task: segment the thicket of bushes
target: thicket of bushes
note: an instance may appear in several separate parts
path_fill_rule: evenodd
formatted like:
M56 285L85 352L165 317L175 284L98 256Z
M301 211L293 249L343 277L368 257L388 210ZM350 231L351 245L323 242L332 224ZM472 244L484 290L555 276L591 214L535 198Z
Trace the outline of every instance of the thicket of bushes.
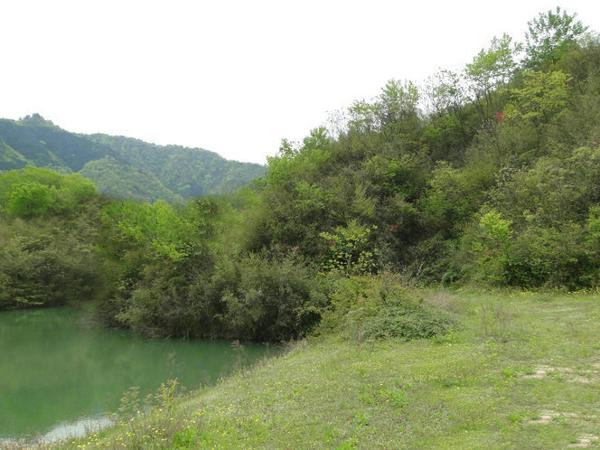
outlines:
M97 200L95 188L89 181L78 175L62 175L46 169L29 168L18 171L0 173L0 201L2 218L0 225L0 309L11 308L58 305L92 297L101 283L95 248L96 225L93 220L91 203Z
M319 323L357 339L392 337L407 339L441 334L451 326L451 319L415 300L411 294L378 278L360 278L384 272L401 272L425 282L468 283L529 287L562 286L572 288L597 287L600 281L600 38L561 10L546 12L531 21L525 44L516 43L507 34L494 40L460 73L440 70L422 90L410 82L389 81L375 100L355 102L335 124L313 130L301 143L283 142L278 156L270 159L266 176L233 195L174 205L159 201L153 204L99 199L91 185L79 177L31 169L0 174L1 239L0 265L1 305L53 304L73 298L88 288L103 286L99 312L107 322L151 335L279 340L303 336Z

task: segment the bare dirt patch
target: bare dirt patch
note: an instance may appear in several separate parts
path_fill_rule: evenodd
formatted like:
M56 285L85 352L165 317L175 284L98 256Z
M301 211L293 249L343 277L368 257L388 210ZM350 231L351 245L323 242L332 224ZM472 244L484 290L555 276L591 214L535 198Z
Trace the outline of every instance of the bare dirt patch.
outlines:
M533 425L546 425L550 423L554 420L560 418L577 419L581 416L575 413L571 413L559 412L550 410L546 410L541 412L538 418L530 420L526 423Z
M595 442L599 440L599 437L595 435L591 434L583 434L577 438L577 442L568 446L570 448L588 448L592 446Z
M600 382L600 369L592 365L593 369L575 369L567 367L556 367L544 365L537 366L532 373L527 374L522 377L524 379L536 379L538 380L546 378L550 376L559 376L564 378L568 382L587 384Z

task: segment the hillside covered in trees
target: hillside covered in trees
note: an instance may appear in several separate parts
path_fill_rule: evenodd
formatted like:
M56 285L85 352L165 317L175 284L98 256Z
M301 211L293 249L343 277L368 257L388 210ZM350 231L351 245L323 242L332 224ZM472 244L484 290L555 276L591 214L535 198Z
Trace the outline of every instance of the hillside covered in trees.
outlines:
M99 134L89 135L71 133L60 128L36 113L17 121L0 119L0 170L18 169L27 166L45 167L64 172L78 172L94 181L100 192L113 197L152 201L159 199L170 201L180 201L185 198L229 192L264 174L265 168L257 164L229 161L207 150L177 146L157 146L136 139Z
M391 288L383 281L388 273L423 283L579 289L599 287L600 281L600 40L574 17L556 9L531 20L525 42L515 42L508 34L494 39L460 72L441 70L421 89L411 82L389 81L376 99L355 102L334 129L316 128L300 143L283 142L279 155L270 159L265 176L232 194L196 199L183 204L110 200L97 194L93 186L78 175L60 175L49 170L29 168L0 173L0 202L2 209L0 279L2 307L54 304L76 298L82 286L98 299L98 316L108 324L127 327L148 335L224 338L276 341L303 336L328 316L327 323L350 330L349 320L357 326L356 335L426 336L447 330L450 322ZM221 189L228 182L216 173L193 184L193 158L204 153L181 149L159 149L127 138L71 135L35 117L19 122L2 121L0 129L4 147L4 167L34 158L37 165L66 165L104 183L119 174L119 160L155 175L156 185L188 197ZM417 317L424 328L413 329L406 317ZM54 296L57 285L74 295Z
M36 116L0 125L0 310L84 304L94 323L152 337L224 339L280 343L308 337L286 354L178 401L173 382L162 387L152 409L127 396L114 426L89 437L57 444L59 448L544 448L591 447L600 442L597 391L600 384L600 359L597 346L600 278L600 36L558 7L531 19L523 43L505 35L495 38L458 71L442 69L422 84L391 79L374 99L355 101L331 123L311 131L300 143L283 140L278 155L269 159L267 168L225 162L211 153L171 147L161 148L128 138L72 135Z

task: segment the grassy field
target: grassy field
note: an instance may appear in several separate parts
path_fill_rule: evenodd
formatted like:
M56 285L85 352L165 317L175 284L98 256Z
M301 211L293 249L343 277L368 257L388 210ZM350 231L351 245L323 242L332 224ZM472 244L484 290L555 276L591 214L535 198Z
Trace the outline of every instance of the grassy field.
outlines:
M455 291L424 291L426 300L448 310L459 319L460 328L441 338L404 343L396 341L356 344L329 337L312 338L295 345L288 353L226 379L217 385L175 401L165 391L160 408L80 441L60 444L60 448L279 448L294 449L317 448L348 449L358 448L455 449L552 449L600 447L600 294L580 294Z

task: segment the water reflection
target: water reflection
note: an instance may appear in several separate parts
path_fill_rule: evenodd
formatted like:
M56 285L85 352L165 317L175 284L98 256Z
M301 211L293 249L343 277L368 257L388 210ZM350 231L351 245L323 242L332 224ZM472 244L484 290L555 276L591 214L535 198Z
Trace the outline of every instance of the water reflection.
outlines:
M232 346L228 341L204 341L148 340L121 330L109 330L83 324L82 313L74 309L61 308L44 310L0 312L0 423L0 438L17 438L43 435L45 439L54 439L67 433L84 432L86 426L101 426L106 423L107 414L116 411L123 393L133 386L139 387L142 396L155 391L167 379L177 378L181 385L192 389L204 384L210 384L240 366L249 364L273 352L273 348L257 345Z

